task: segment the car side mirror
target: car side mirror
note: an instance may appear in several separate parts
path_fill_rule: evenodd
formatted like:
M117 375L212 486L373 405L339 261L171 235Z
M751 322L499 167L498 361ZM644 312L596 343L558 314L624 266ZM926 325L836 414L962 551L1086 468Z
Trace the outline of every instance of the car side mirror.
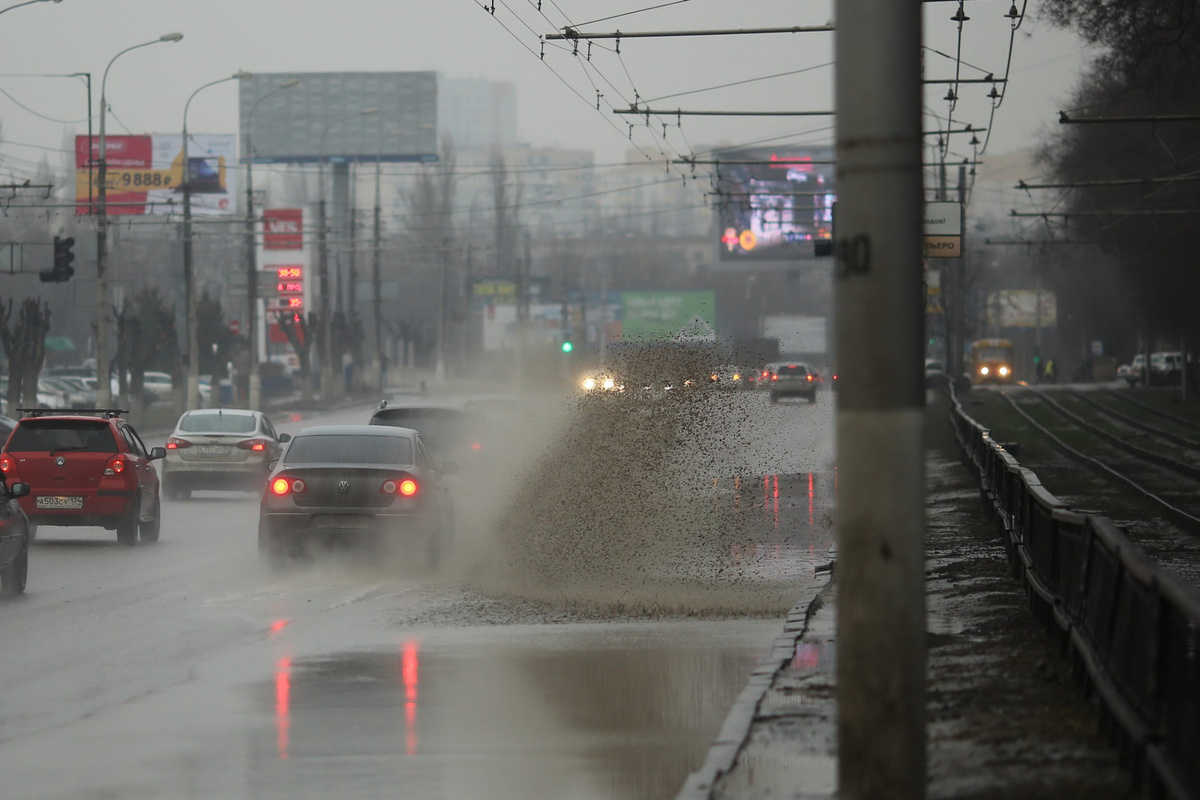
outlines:
M279 463L279 459L275 459L270 461L267 466L269 471L273 471Z
M9 489L9 495L13 498L17 498L25 496L29 494L30 488L29 484L24 482L15 482Z
M289 434L285 433L281 433L278 437L278 441L280 444L289 442L293 437Z
M150 451L150 459L155 460L164 459L166 455L166 451L164 447L159 446L157 447L152 447Z
M460 473L460 468L457 462L447 460L442 462L440 471L445 475L452 475Z

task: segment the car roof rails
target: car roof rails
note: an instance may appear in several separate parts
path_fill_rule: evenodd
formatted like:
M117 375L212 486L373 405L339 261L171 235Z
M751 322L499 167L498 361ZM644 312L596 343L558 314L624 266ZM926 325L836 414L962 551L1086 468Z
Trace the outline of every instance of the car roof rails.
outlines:
M128 409L110 408L92 408L88 409L72 408L17 408L18 412L27 417L39 417L49 415L63 415L84 416L97 415L107 418L116 418L123 414L129 413Z

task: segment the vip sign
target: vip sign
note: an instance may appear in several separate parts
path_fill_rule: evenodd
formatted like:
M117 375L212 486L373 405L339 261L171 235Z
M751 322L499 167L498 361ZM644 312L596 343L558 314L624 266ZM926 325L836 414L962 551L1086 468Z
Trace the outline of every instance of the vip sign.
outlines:
M303 248L303 209L266 209L264 213L264 250L299 250Z

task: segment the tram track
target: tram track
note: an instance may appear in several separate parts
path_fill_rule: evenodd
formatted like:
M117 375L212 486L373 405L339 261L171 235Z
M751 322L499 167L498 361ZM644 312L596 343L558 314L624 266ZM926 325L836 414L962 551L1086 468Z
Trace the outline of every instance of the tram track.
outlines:
M1140 497L1158 509L1193 536L1200 536L1200 467L1136 446L1071 411L1042 391L1030 389L1017 395L1035 398L1040 405L1053 411L1057 419L1066 421L1071 430L1056 432L1038 420L1008 391L1002 395L1015 412L1033 429L1048 439L1069 458L1085 465ZM1072 439L1097 442L1097 447L1087 446L1088 452L1064 440L1063 436L1072 434Z

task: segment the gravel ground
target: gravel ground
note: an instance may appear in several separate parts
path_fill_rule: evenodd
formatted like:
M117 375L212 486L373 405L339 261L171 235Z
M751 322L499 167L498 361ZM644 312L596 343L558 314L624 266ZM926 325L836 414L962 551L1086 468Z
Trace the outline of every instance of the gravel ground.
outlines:
M1075 686L1052 638L1029 616L1019 587L1011 578L997 532L979 511L977 485L960 463L943 404L931 406L928 417L927 488L928 718L928 798L1116 799L1135 797L1128 774L1119 767L1117 753L1100 737L1095 710ZM836 796L835 587L810 606L793 612L792 618L808 620L789 635L794 641L757 705L733 767L711 786L691 781L680 798L823 798Z

